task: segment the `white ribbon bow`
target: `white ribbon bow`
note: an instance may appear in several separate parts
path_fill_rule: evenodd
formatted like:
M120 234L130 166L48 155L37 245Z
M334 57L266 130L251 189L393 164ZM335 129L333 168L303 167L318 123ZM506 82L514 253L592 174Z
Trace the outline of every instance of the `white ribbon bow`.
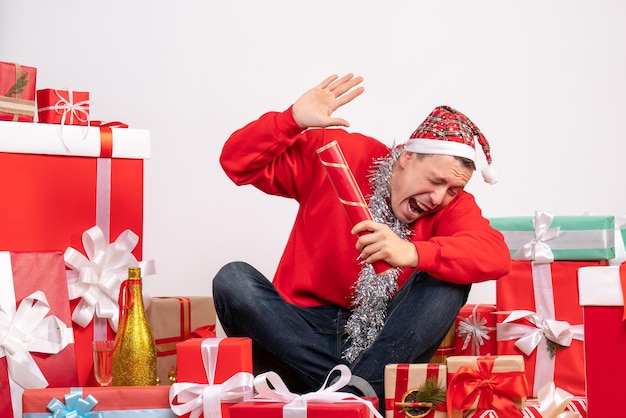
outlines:
M9 376L18 384L24 388L45 388L48 384L47 380L32 357L31 352L51 354L56 354L63 350L67 345L74 342L72 329L67 327L59 318L53 315L48 316L50 306L45 295L42 291L37 291L22 299L17 310L10 306L0 306L0 358L6 357Z
M359 402L367 405L372 415L378 418L383 418L370 401L345 392L336 392L349 382L351 377L351 373L348 367L344 365L337 365L330 372L321 388L314 392L300 395L290 392L283 381L277 373L273 372L264 373L258 376L254 380L254 384L257 391L258 395L251 400L258 401L268 401L281 402L285 403L283 410L283 418L306 418L307 414L307 402L333 403L342 402ZM341 373L340 378L331 385L327 387L328 381L335 370ZM273 390L269 385L273 386Z
M525 355L530 355L544 338L565 347L570 346L573 339L584 341L584 335L583 325L571 325L565 321L561 321L545 319L533 311L525 310L517 310L511 312L503 322L497 325L497 340L504 341L516 339L515 346L519 348ZM535 326L512 322L521 319L526 319Z
M487 319L480 316L477 311L478 305L476 305L468 317L460 319L457 330L458 335L463 341L462 350L466 350L471 341L471 355L480 355L480 347L485 344L485 340L489 341L491 338L488 333L495 330L495 327L486 327Z
M535 238L521 247L512 257L513 260L532 260L538 263L550 263L554 261L554 256L550 247L545 242L557 237L561 227L556 227L550 228L553 219L553 215L549 213L536 211L533 220Z
M245 372L238 372L221 384L173 383L169 392L169 400L172 411L179 416L190 413L190 418L195 418L199 417L203 414L204 418L222 418L221 409L221 402L240 402L253 396L253 374ZM175 399L178 403L174 403Z
M67 121L72 125L75 119L80 122L85 122L89 123L89 101L87 100L75 103L73 97L73 91L68 90L68 99L64 98L56 88L54 91L58 99L54 106L43 107L39 109L40 113L42 111L54 110L58 114L62 114L61 125L64 125Z
M201 344L201 352L208 384L190 383L173 383L169 392L169 400L172 411L179 416L190 412L190 418L196 418L203 414L204 418L222 418L221 409L221 402L240 402L250 398L254 395L253 386L253 374L245 372L238 372L221 384L214 384L221 338L205 338Z
M81 298L72 315L72 321L85 328L95 316L99 318L106 318L114 331L117 330L119 318L118 296L121 283L128 277L128 267L142 267L142 276L146 276L154 273L155 269L152 261L145 263L138 262L131 252L138 243L138 236L128 229L121 233L115 242L107 245L102 231L98 226L94 226L83 233L82 240L87 257L73 248L68 247L64 253L65 264L72 269L67 271L69 300Z
M554 382L548 382L538 391L539 410L542 418L578 418L581 416L577 413L572 411L565 411L567 406L573 398L573 395L566 391L555 386Z

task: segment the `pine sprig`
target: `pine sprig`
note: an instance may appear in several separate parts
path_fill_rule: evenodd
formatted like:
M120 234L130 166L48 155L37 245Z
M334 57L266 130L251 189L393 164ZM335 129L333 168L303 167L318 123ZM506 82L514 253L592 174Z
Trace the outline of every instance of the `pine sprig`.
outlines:
M16 80L16 82L9 90L6 95L8 97L16 97L23 92L24 88L28 85L29 80L28 79L28 73L22 73Z
M551 340L546 338L546 340L547 350L550 356L550 359L554 359L554 358L556 354L557 350L562 350L566 348L566 346L561 345Z
M416 395L416 402L429 402L436 406L445 402L446 398L446 391L439 386L437 378L432 377L425 380L424 384L420 386Z

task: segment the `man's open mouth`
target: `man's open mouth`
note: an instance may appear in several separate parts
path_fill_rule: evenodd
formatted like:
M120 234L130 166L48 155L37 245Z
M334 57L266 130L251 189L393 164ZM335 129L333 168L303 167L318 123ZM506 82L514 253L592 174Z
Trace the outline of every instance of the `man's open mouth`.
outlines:
M418 215L423 213L428 210L427 208L414 198L410 198L409 200L409 204L410 210L414 213Z

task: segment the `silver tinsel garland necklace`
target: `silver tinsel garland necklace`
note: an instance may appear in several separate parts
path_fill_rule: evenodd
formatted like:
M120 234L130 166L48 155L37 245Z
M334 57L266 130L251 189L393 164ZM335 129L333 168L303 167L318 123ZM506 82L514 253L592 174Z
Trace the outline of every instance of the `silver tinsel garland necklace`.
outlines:
M352 362L365 350L370 347L379 334L384 324L386 317L387 302L398 290L397 284L400 268L395 268L380 275L376 274L372 265L362 262L362 266L355 288L352 303L352 313L346 325L350 345L343 353L344 358ZM368 205L373 218L377 222L386 224L402 239L408 240L411 232L406 224L400 221L393 213L390 206L390 184L393 168L404 148L392 146L389 156L375 160L373 169L369 181L373 193L369 200Z

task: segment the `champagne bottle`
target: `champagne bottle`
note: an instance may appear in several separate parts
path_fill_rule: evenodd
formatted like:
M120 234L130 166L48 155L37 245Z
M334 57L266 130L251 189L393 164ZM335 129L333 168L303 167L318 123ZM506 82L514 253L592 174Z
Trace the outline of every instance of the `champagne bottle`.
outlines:
M156 349L151 328L146 316L142 296L142 281L140 267L130 267L128 273L128 279L123 282L120 288L119 302L120 312L120 318L115 341L112 370L113 377L112 382L113 386L152 386L157 384L156 355Z

